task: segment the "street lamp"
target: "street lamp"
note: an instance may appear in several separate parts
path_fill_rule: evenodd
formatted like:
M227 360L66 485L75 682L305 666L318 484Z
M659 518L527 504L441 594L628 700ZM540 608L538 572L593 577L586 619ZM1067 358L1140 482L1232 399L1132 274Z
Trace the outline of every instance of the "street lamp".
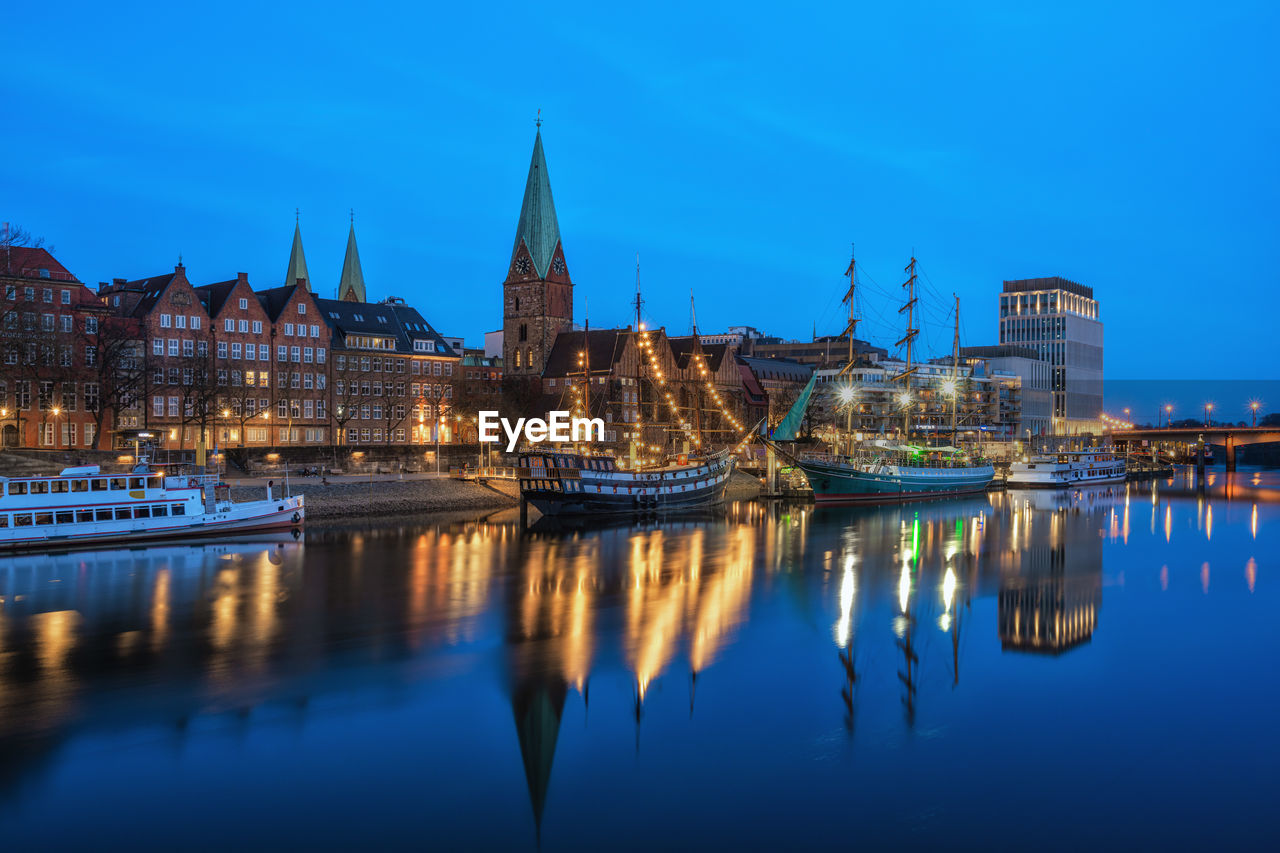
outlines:
M57 419L61 413L60 407L56 406L51 408L51 413L54 419L54 432L55 440L54 445L56 450L60 445L58 433L58 424Z
M1260 402L1256 400L1250 402L1250 407L1252 415L1252 426L1256 428L1257 426L1257 413L1260 406Z
M1206 403L1204 408L1205 412L1205 420L1204 424L1207 429L1210 425L1210 415L1214 407L1213 403Z
M1169 404L1164 405L1165 425L1167 427L1171 425L1171 414L1173 410L1173 406Z

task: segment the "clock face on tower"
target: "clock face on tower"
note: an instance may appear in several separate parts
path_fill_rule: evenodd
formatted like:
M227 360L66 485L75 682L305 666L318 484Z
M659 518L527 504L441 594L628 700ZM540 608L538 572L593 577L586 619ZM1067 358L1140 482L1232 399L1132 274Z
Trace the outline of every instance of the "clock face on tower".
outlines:
M529 274L531 266L529 258L526 256L522 255L515 261L515 268L518 273L522 274Z
M562 257L557 256L552 263L552 268L553 272L559 275L564 275L566 272L566 266Z

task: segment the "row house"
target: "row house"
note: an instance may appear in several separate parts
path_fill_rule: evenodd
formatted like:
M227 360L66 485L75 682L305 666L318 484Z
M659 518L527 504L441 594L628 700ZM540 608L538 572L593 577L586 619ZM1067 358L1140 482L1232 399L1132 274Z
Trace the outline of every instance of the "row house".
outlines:
M395 297L376 303L356 301L344 286L345 299L317 299L324 322L328 324L332 336L331 395L335 443L357 445L380 444L422 444L453 441L464 418L472 417L475 413L458 411L454 404L461 357L417 310Z
M119 345L119 324L104 321L109 312L100 300L43 247L7 246L0 250L0 439L5 447L35 447L71 449L96 447L102 435L113 427L110 412L102 397L104 373L114 395L119 384L109 372L120 368L125 349Z

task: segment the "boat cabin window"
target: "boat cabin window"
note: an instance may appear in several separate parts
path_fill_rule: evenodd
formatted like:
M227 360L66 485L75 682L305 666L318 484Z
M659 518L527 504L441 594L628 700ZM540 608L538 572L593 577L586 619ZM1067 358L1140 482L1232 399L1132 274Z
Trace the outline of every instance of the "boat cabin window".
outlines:
M53 513L35 513L35 525L49 525L53 524Z
M133 477L129 479L129 489L142 489L146 488L146 478L140 477Z
M150 518L150 507L145 505L134 507L134 512L135 518Z
M180 516L185 515L185 506L182 504L173 504L171 507L171 515L176 516Z
M74 522L74 512L70 511L60 511L55 514L57 524L68 524Z
M127 478L121 477L114 477L109 480L111 490L125 490L127 486L126 487Z
M168 514L168 509L167 505L156 505L152 507L152 517L166 517Z
M29 513L15 513L13 516L13 523L15 527L23 527L32 525L32 515Z
M76 511L76 520L81 523L94 521L94 511L90 509L88 510L80 510Z
M32 481L29 485L30 494L47 494L49 485L47 481Z
M50 482L51 492L57 494L67 493L69 490L70 482L66 480L54 480Z
M158 476L151 476L147 478L148 480L148 487L153 488L162 488L162 477Z
M9 518L8 514L0 514L0 528L7 528L9 525Z
M108 483L106 479L102 478L96 478L90 481L91 485L91 490L95 492L102 491L106 491L108 487Z
M112 510L109 508L100 508L96 510L96 521L107 521L112 520L113 516Z
M71 492L84 492L88 491L88 480L73 480L71 483Z
M117 507L115 510L115 520L128 520L132 518L131 508L127 507Z
M13 482L8 485L8 494L12 496L19 495L23 495L27 494L27 483L23 482Z

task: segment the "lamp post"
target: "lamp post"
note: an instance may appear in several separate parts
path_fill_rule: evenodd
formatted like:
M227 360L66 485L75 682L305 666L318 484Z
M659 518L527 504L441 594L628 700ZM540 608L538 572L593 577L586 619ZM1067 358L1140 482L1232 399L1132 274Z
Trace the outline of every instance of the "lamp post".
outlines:
M1131 421L1130 414L1131 410L1127 407L1123 409L1125 423L1127 427L1131 426Z
M54 429L54 445L55 449L59 449L60 445L58 425L58 420L57 420L61 413L60 407L56 406L51 408L51 413L54 419L53 427Z
M440 443L441 433L446 420L445 415L440 415L438 421L436 428L435 442L436 446L435 454L436 460L436 473L438 478L441 472L440 457Z
M1212 403L1206 403L1204 408L1205 412L1205 420L1204 425L1207 429L1210 425L1210 415L1214 407Z
M1260 406L1260 402L1256 400L1250 402L1250 407L1252 415L1252 425L1255 429L1257 426L1257 413Z
M1167 404L1163 407L1165 422L1165 426L1168 427L1171 425L1171 414L1173 410L1173 406L1171 404Z

